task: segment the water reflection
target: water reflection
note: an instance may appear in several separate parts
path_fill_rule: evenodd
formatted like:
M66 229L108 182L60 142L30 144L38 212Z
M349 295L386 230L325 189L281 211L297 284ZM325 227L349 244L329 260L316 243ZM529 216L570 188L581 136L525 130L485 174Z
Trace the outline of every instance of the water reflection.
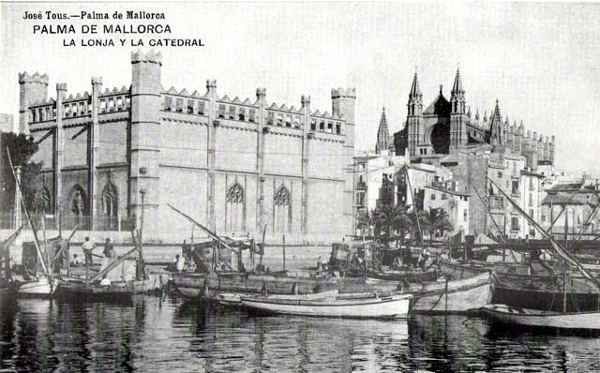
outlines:
M413 316L409 320L387 321L326 319L278 316L254 316L239 310L223 308L200 302L181 303L180 299L141 297L127 303L92 303L32 300L1 300L0 305L0 371L92 371L145 372L150 371L187 372L191 371L208 372L234 371L238 372L310 372L319 371L366 372L427 371L461 372L490 371L589 371L600 368L600 340L594 336L575 336L567 334L508 329L483 319L460 316Z

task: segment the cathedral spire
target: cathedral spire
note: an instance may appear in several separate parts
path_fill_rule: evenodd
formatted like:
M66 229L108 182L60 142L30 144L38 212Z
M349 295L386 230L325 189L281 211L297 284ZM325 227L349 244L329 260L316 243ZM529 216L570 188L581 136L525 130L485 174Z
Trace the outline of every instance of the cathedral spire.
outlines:
M418 79L418 76L416 70L415 73L411 87L410 94L409 92L409 97L420 95L422 95Z
M465 92L462 83L459 69L457 69L455 79L451 93L451 97L450 101L452 106L452 113L457 114L466 114L466 107Z
M453 86L452 91L451 90L452 95L459 94L464 94L465 92L462 83L459 69L457 69L457 70Z
M389 146L390 136L386 116L385 111L385 107L383 107L377 135L377 141L375 149L375 154L380 154L384 151L389 150Z

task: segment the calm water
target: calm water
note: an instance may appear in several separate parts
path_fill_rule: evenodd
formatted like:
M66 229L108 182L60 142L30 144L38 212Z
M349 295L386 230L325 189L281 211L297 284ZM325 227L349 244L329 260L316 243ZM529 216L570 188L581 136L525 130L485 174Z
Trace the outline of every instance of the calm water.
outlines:
M506 330L483 319L458 316L421 316L399 321L372 321L286 317L254 317L242 311L198 303L183 302L179 299L162 299L147 296L128 303L87 303L33 300L0 300L0 372L132 371L141 372L346 372L448 371L581 372L600 371L600 338Z

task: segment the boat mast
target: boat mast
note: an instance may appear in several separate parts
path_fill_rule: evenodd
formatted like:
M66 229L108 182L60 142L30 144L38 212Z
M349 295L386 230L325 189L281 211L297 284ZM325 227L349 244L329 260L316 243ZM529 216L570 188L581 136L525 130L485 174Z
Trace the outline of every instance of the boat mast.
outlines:
M423 242L422 233L420 225L418 212L417 210L417 206L414 194L410 180L410 178L408 172L408 167L405 167L405 173L407 182L411 195L411 196L413 203L417 226L419 234L419 240L421 244L421 246L423 246Z
M555 252L569 263L576 266L577 268L584 277L591 281L596 288L600 291L600 282L584 268L582 264L569 253L549 234L515 202L492 180L488 178L488 179L507 199L513 206L515 210L519 213L536 229L542 234L542 236L549 240Z
M24 210L25 216L32 231L34 238L34 242L37 254L42 266L42 268L49 280L50 285L52 286L52 278L49 272L43 257L40 247L36 229L31 220L23 195L21 188L20 182L16 176L12 162L9 149L6 148L9 164L12 174L14 178L17 191L20 196L22 206Z

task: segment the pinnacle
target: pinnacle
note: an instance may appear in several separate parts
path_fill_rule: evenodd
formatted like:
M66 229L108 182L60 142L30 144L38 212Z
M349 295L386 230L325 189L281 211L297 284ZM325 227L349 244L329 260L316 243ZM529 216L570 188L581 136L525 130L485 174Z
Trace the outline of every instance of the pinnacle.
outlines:
M457 70L453 87L451 92L452 94L459 93L464 93L464 89L462 83L459 69L457 69Z
M415 72L415 73L412 84L410 93L409 95L411 96L420 95L422 94L421 91L419 84L417 72Z

